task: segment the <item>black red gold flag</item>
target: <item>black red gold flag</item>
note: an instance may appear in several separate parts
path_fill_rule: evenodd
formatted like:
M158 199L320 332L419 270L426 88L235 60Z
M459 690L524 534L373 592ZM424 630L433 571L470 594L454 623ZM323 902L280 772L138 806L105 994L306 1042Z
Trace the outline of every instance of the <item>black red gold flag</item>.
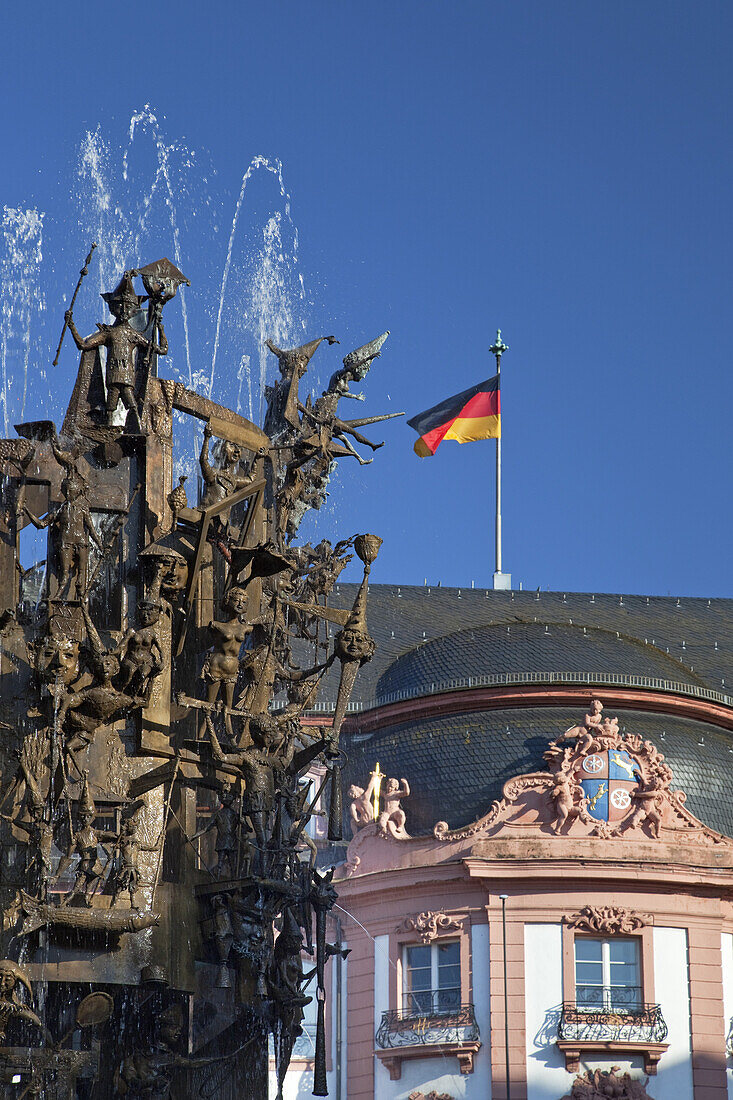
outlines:
M433 455L444 438L461 443L501 437L501 431L499 375L497 375L445 400L409 420L408 424L418 432L419 438L414 445L414 452L421 457Z

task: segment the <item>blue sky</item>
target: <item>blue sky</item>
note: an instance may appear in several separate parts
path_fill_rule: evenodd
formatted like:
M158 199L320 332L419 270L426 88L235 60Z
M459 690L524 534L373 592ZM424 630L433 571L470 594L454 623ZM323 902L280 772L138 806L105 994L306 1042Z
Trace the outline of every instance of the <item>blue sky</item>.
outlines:
M31 264L28 417L59 413L77 366L69 341L57 373L41 375L53 357L65 306L90 238L101 229L129 246L124 261L142 263L174 250L169 206L159 185L147 215L139 206L158 165L154 138L174 148L167 154L182 265L193 284L187 295L189 354L185 356L180 302L169 306L173 371L210 378L221 282L241 178L256 155L281 164L285 198L275 171L255 168L242 200L220 327L214 397L241 398L241 357L246 354L258 385L258 332L271 307L299 339L334 332L343 347L320 349L315 365L319 388L347 351L388 328L392 334L366 385L364 413L403 410L410 416L492 373L488 349L499 325L510 348L503 362L504 567L528 588L733 596L730 490L731 326L731 6L723 3L445 2L182 3L149 6L35 5L31 13L7 12L0 81L5 110L0 198L7 208L43 212L42 259ZM491 584L494 443L444 444L433 459L417 460L409 427L396 420L373 434L388 441L370 467L343 466L321 523L323 534L372 529L386 540L373 578L398 583ZM113 270L114 249L102 239L99 262L76 303L79 327L89 332L104 315L98 304L99 270ZM111 207L106 210L79 158L88 131L104 154ZM6 343L6 370L17 373L23 342L15 329ZM138 122L123 174L131 116L149 103L158 123ZM2 306L14 296L5 222ZM15 377L7 402L10 420L19 413L23 388ZM7 324L26 332L21 314Z

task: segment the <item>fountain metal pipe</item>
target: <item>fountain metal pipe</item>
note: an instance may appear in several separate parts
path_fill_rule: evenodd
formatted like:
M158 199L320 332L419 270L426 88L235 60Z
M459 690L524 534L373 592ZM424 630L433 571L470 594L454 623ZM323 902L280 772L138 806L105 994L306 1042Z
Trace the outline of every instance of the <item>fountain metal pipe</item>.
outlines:
M337 1100L342 1100L342 1031L343 1025L342 1016L343 1006L342 989L344 960L340 950L335 956L336 962L336 1004L335 1008L336 1028L336 1088L335 1095ZM342 946L342 928L340 918L336 918L336 945L339 950Z

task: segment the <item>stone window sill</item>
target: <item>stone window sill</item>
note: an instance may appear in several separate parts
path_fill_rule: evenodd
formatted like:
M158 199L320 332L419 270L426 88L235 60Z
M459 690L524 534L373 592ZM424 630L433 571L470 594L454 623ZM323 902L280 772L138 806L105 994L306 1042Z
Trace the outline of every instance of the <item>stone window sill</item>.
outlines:
M481 1045L480 1041L461 1043L439 1043L407 1045L386 1049L377 1049L375 1053L377 1057L388 1070L392 1081L399 1080L402 1075L402 1059L426 1058L434 1055L447 1056L457 1056L461 1075L472 1074L474 1067L474 1058Z
M579 1072L580 1059L587 1054L599 1055L605 1053L614 1054L641 1054L644 1062L644 1072L648 1075L656 1075L658 1063L670 1044L664 1043L621 1041L578 1041L557 1039L557 1046L564 1053L567 1071L573 1073Z

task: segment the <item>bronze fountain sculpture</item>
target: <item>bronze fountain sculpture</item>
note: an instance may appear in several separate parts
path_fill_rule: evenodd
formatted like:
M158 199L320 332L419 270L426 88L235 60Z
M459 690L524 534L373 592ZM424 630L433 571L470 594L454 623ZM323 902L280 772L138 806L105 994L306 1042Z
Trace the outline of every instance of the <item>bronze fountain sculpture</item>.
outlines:
M341 948L326 941L336 893L307 827L316 802L306 781L314 777L329 805L329 840L341 839L340 730L357 671L375 650L367 626L367 581L382 540L370 535L296 546L299 523L308 508L320 508L334 464L344 456L364 461L352 442L379 448L357 430L386 416L341 420L338 406L379 355L387 333L348 355L316 402L298 391L320 339L288 351L269 343L282 375L267 392L266 431L214 401L158 374L158 358L169 350L161 315L187 277L165 259L123 274L117 288L103 295L115 320L84 339L68 309L64 321L81 353L76 383L60 430L48 420L20 424L0 448L3 506L0 516L0 685L4 734L0 744L0 808L2 943L0 950L0 1093L4 1097L152 1100L267 1096L268 1034L272 1037L280 1092L314 982L317 1002L313 1094L327 1096L325 1023L326 961ZM173 415L192 417L201 424L202 499L190 505L181 478L174 484ZM341 670L334 718L319 728L301 723L331 665ZM328 598L352 548L365 567L353 609L331 608ZM46 560L32 565L22 562L22 533L29 523L49 533Z

